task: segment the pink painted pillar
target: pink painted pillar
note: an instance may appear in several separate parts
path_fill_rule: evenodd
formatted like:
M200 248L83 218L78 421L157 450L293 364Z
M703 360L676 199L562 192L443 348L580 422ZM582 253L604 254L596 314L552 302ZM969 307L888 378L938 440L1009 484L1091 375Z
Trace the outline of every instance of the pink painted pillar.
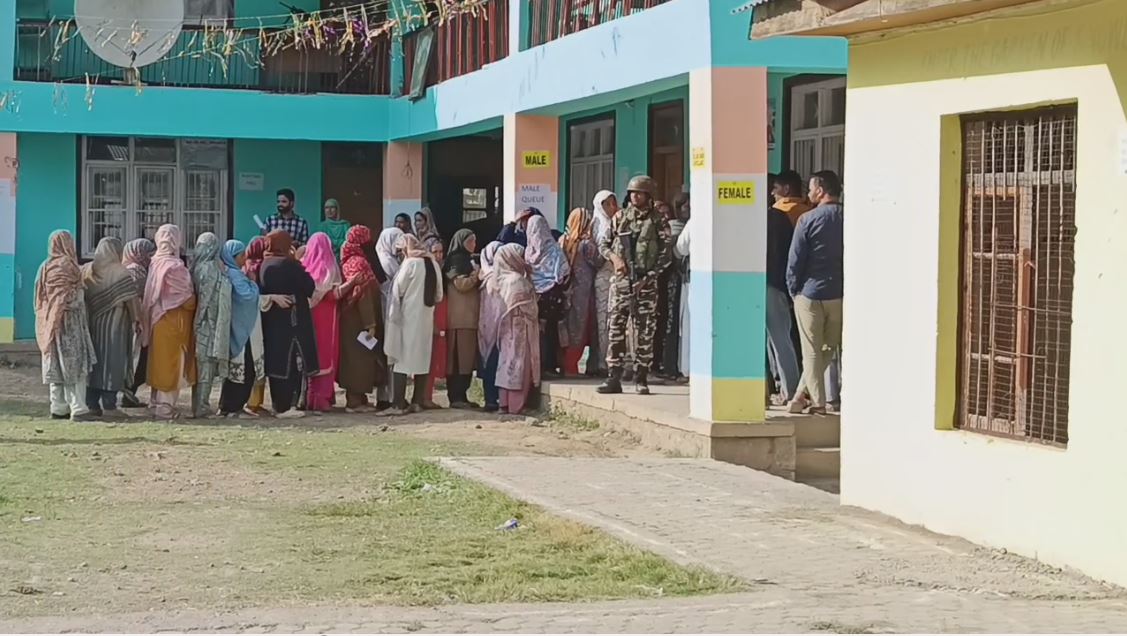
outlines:
M14 304L16 288L15 271L17 175L18 169L17 135L13 133L0 134L0 343L11 343L14 338Z
M405 213L414 218L414 214L422 207L422 197L424 172L423 155L423 146L417 143L399 142L392 141L386 145L383 164L383 227L391 227L397 214Z
M561 226L558 210L559 186L559 123L557 117L512 114L504 116L504 181L503 206L505 223L511 221L520 210L529 207L537 207L553 227Z

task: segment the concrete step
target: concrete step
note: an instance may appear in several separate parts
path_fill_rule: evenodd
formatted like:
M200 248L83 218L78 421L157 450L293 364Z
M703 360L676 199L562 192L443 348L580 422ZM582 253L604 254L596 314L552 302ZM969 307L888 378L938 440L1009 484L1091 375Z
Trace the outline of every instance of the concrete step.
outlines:
M792 420L795 426L796 444L797 448L840 447L840 418L835 415L826 416L807 416L797 417Z
M835 494L840 494L840 479L836 477L824 477L822 478L817 478L797 479L798 482L811 487Z
M840 476L840 449L836 447L815 447L811 448L797 448L796 463L796 480L801 481L826 478L836 478Z

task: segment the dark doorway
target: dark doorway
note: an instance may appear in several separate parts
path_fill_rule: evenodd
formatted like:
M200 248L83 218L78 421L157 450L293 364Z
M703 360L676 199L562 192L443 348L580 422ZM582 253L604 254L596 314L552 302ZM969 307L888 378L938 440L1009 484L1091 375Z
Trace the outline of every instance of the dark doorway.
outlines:
M503 183L503 143L499 134L457 138L432 142L427 145L426 199L434 215L441 235L446 241L460 228L467 227L477 234L479 249L497 236L503 223L500 194Z
M683 102L679 100L655 105L650 108L649 127L649 174L657 183L659 200L671 202L676 195L682 191L685 179L685 137L684 108Z
M382 157L381 144L370 143L326 142L322 144L323 182L322 190L326 199L335 198L340 203L342 216L353 223L366 225L376 233L383 228ZM316 218L322 218L320 212Z

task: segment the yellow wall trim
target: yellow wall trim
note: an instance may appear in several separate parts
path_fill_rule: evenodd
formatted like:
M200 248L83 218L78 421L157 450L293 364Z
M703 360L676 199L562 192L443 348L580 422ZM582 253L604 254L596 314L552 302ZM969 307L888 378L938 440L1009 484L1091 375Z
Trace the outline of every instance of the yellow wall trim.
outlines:
M712 421L717 422L736 422L761 423L765 421L766 411L766 388L763 380L751 379L714 379L712 381Z
M0 318L0 344L8 344L14 342L14 318Z

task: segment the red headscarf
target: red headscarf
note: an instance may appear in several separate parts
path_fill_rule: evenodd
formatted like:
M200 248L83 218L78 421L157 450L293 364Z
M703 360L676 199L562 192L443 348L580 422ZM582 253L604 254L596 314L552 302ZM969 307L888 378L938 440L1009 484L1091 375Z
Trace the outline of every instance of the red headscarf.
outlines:
M62 328L65 313L75 299L82 288L82 272L78 263L77 252L73 236L66 230L57 230L50 235L48 249L48 257L41 267L35 286L36 339L41 351L46 353Z
M344 301L350 304L356 302L371 290L378 289L379 285L367 256L366 247L372 243L372 237L369 228L363 225L354 225L349 230L341 250L341 266L345 283L354 282L352 287Z
M263 261L266 245L265 239L260 236L251 240L246 249L246 259L243 268L244 272L250 280L257 282L259 270Z
M293 238L284 230L274 230L267 234L265 238L265 256L270 257L293 258L294 256L292 249L294 244Z

